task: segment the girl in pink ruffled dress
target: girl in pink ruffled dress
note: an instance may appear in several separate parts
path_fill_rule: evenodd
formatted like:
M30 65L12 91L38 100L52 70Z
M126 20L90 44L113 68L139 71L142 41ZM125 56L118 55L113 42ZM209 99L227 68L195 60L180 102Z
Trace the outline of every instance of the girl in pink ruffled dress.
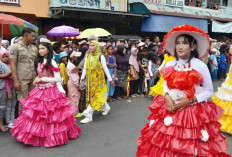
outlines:
M47 39L43 38L40 41L39 50L38 65L37 69L38 77L34 80L35 88L29 93L29 97L20 100L24 109L20 112L20 116L16 120L14 123L14 127L11 131L13 136L19 141L25 144L35 146L52 147L69 143L69 139L74 139L78 137L81 130L76 124L75 121L74 114L77 109L69 105L70 103L69 99L66 97L65 92L61 84L60 70L57 64L53 59L53 51L51 46L51 42Z

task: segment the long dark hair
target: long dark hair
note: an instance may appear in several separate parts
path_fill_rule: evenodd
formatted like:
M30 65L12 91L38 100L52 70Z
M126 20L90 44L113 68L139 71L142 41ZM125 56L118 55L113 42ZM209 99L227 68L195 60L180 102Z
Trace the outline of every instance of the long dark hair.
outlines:
M53 56L53 49L50 43L42 42L39 44L47 48L48 49L47 60L47 61L44 68L47 69L48 69L48 67L52 65L51 60L52 62ZM38 53L36 68L37 70L38 64L39 63L41 63L41 65L44 61L44 57L43 57L39 54Z
M190 35L186 34L183 34L179 35L176 39L175 44L177 40L179 37L184 37L184 40L190 44L190 48L191 46L192 48L195 43L197 46L197 42L195 38ZM193 57L198 58L199 54L198 56L197 48L192 51L191 52L190 57L188 61L189 63ZM177 54L176 49L174 55L175 56L177 61L179 60L179 58Z

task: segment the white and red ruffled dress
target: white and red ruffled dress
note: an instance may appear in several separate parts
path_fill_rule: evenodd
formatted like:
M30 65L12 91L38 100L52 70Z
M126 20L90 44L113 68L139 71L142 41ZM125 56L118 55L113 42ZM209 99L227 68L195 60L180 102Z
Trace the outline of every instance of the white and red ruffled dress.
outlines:
M44 64L39 63L37 69L39 78L42 78L42 82L40 83L30 92L28 97L24 99L20 99L23 106L23 110L21 111L19 116L14 123L14 127L11 131L13 136L19 141L25 144L35 146L52 147L69 143L69 139L74 139L78 137L81 129L76 125L74 115L76 108L69 105L70 103L69 99L66 96L61 87L60 80L60 76L59 69L57 65L53 59L52 64L47 70L44 68Z
M179 98L185 97L189 98L196 97L199 103L195 104L192 104L180 111L173 113L168 112L166 108L165 100L162 95L155 96L153 103L149 107L152 113L148 118L148 122L144 126L141 131L141 136L137 140L138 144L137 157L192 157L196 156L205 157L229 157L231 156L224 151L227 149L226 139L220 132L220 125L218 121L223 113L223 109L222 109L214 103L208 100L213 93L213 88L210 74L206 65L201 61L195 58L192 58L189 64L184 60L174 61L169 62L166 66L164 73L165 82L164 87L164 92L168 92L174 101Z

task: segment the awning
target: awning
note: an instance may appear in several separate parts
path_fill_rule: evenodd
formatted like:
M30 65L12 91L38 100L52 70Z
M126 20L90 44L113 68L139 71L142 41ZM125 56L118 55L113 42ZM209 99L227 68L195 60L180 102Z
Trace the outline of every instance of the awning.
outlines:
M146 18L143 19L143 21L141 31L144 32L168 32L174 27L187 24L195 26L201 29L207 33L208 33L208 20L206 19L189 18L181 17L170 16L162 15L150 14L150 17Z
M125 39L132 40L136 40L143 39L143 38L137 35L112 35L110 36L112 39L123 40L127 40Z
M224 23L223 23L216 21L212 21L212 32L223 33L232 33L232 22Z

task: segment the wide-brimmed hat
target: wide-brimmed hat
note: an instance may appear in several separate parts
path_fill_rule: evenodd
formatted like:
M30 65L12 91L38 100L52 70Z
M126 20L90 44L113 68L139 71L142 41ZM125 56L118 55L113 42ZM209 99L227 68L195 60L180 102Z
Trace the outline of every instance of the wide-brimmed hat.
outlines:
M194 26L188 25L183 25L174 28L169 32L165 35L164 40L165 48L170 54L174 56L175 50L175 42L178 36L183 35L181 34L186 34L191 36L195 38L197 42L197 50L199 57L200 58L204 57L207 53L208 54L210 47L210 42L208 34L207 34L202 30Z
M75 57L73 56L80 57L82 53L80 52L73 51L70 56L70 58L71 58Z

